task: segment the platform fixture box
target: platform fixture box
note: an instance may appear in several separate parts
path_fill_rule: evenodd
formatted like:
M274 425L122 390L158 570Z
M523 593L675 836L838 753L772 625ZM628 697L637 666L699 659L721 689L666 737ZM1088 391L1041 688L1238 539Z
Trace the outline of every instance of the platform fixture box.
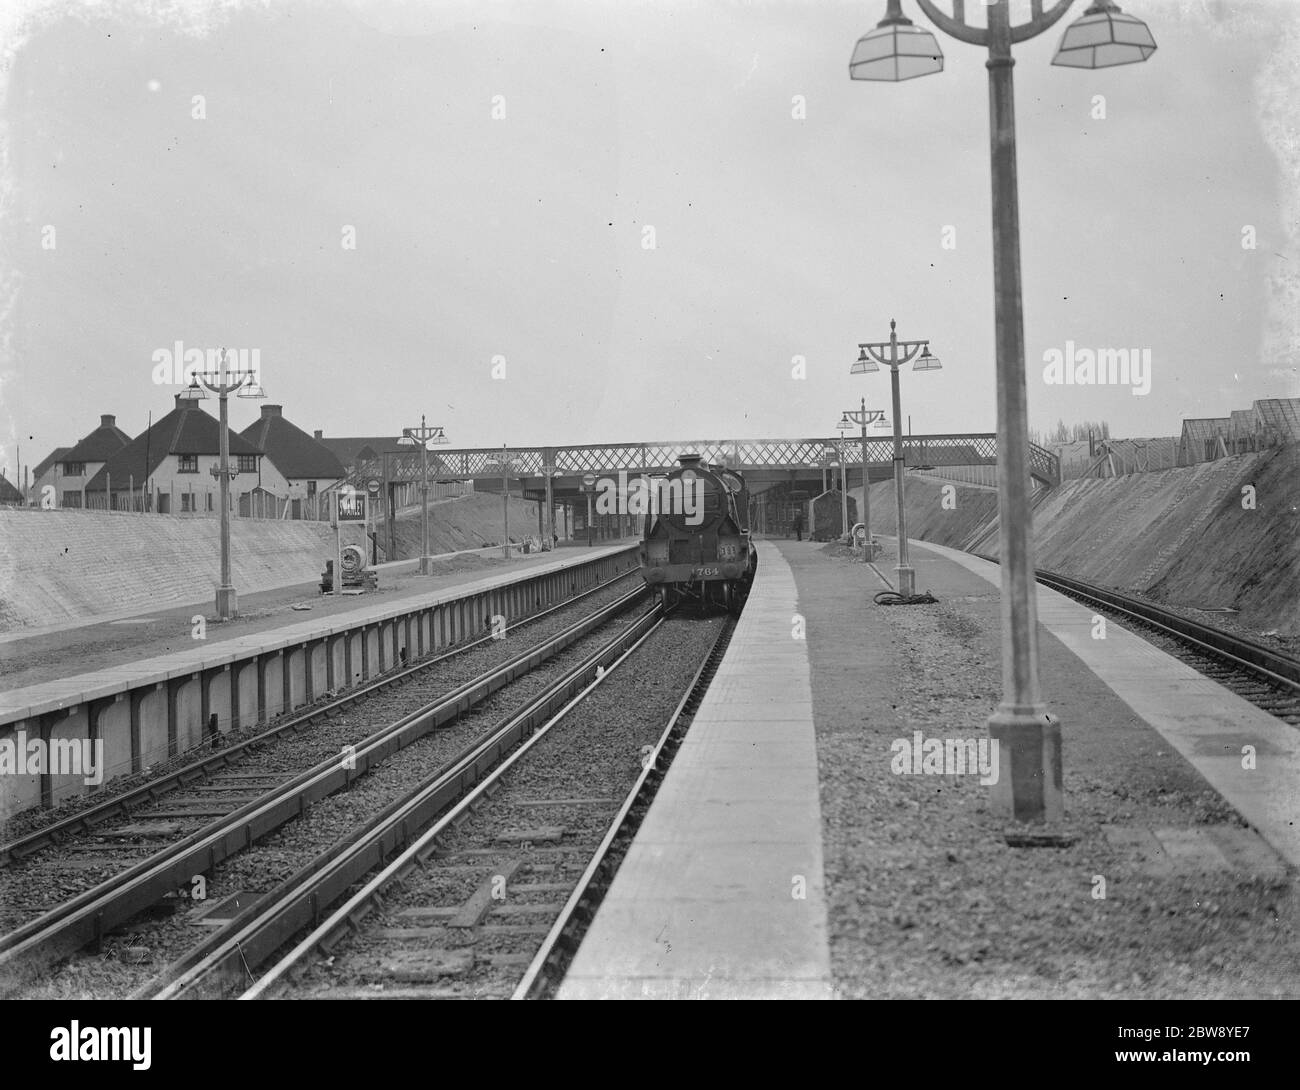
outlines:
M332 590L333 595L341 595L343 586L342 575L342 557L341 526L346 523L359 523L365 526L367 517L367 494L349 487L332 492L330 505L331 521L336 533L336 550L334 570L335 575Z

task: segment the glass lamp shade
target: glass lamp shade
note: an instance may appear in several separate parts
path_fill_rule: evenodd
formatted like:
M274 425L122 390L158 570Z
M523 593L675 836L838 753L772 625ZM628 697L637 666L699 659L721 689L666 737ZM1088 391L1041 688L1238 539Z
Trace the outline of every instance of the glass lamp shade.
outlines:
M853 422L845 414L836 426L840 430L844 432L851 431L855 426Z
M891 429L891 424L887 419L882 417L874 426L878 429Z
M207 396L203 388L199 386L197 378L192 378L191 384L182 392L180 396L182 400L195 401L205 399Z
M403 446L414 446L418 445L416 440L410 435L405 433L397 440L397 444Z
M859 356L851 368L851 374L874 373L879 371L879 366L872 360L868 358L865 348L860 350Z
M436 434L427 439L424 444L427 449L437 445L447 445L449 441L442 432L442 429L438 429Z
M239 388L236 396L241 398L256 399L262 399L267 396L264 389L259 382L254 380L245 384Z
M922 352L913 365L913 371L925 371L942 369L941 363L938 357L931 355L927 346Z
M849 71L852 79L897 82L943 71L943 55L933 34L907 20L893 21L887 19L857 41L850 62Z
M1052 61L1052 65L1092 69L1140 62L1145 60L1158 48L1145 22L1124 13L1110 0L1097 0L1084 14L1067 28Z

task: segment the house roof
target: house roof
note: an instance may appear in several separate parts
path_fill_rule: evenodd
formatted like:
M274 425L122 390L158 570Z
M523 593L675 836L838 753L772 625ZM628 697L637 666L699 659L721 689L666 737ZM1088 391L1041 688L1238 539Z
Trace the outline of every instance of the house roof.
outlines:
M62 462L78 462L83 463L104 462L130 442L130 436L115 426L115 416L105 414L101 416L101 424L86 436L58 460Z
M0 474L0 504L20 504L24 502L23 496L20 490L16 487L4 476Z
M332 451L347 471L355 470L359 464L377 459L385 451L401 452L404 448L398 442L399 437L378 436L380 437L354 437L322 438L318 441Z
M33 480L39 479L44 474L57 462L65 461L65 456L74 448L68 447L57 447L31 471Z
M321 441L315 439L283 417L281 405L263 405L260 418L241 432L241 436L262 451L286 479L342 479L346 471L336 454Z
M132 479L138 484L147 479L168 456L180 454L219 455L219 421L203 410L198 402L184 400L177 394L176 407L110 457L85 486L86 491L105 491L109 476L123 484ZM232 431L229 435L229 455L256 455L261 453L252 443Z

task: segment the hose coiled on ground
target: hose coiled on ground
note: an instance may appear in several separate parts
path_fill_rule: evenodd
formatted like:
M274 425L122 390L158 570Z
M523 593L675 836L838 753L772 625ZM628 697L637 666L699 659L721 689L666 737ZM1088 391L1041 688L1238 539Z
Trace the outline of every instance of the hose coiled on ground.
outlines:
M937 599L928 591L919 594L905 595L893 590L886 590L877 593L874 597L874 602L879 605L906 605L929 604L937 603Z

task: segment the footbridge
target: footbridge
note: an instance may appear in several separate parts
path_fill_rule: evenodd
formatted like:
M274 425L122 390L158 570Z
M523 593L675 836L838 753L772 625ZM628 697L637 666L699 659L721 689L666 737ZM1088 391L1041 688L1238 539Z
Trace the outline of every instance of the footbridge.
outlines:
M499 490L505 476L512 491L543 494L548 476L555 497L578 497L589 475L664 474L677 466L681 454L696 453L709 463L725 465L743 473L752 491L760 492L778 483L820 485L824 468L847 459L849 488L862 485L863 441L859 438L807 438L803 439L718 439L510 448L503 473L502 448L431 449L427 455L430 482L474 481L477 491ZM984 466L997 464L998 439L995 433L912 435L903 439L904 466L918 470L950 466ZM346 483L359 488L377 478L389 491L394 485L420 482L422 475L421 451L408 448L385 452L381 460L360 467ZM866 469L871 481L886 479L891 474L894 454L892 436L866 439ZM1041 487L1055 487L1060 481L1059 459L1046 449L1030 443L1030 473Z

